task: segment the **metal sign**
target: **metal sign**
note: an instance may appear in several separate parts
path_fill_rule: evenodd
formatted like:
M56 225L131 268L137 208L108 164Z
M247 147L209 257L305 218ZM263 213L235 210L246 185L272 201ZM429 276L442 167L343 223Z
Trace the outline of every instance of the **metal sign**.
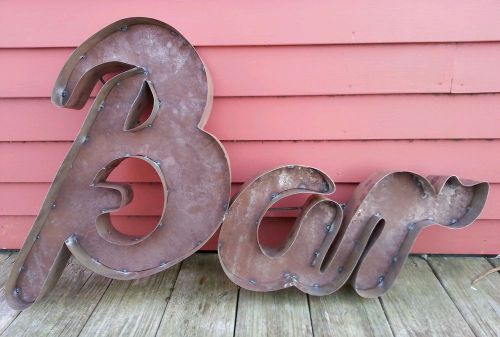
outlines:
M461 182L457 177L432 177L428 180L412 172L392 172L379 174L368 179L359 185L344 210L338 203L322 196L334 192L334 182L320 170L301 166L285 166L270 171L260 176L244 187L232 203L221 230L218 249L221 263L225 272L232 281L244 288L257 291L270 291L293 286L312 295L326 295L334 292L350 279L356 292L363 297L378 297L390 288L404 263L420 230L435 223L452 228L464 227L476 219L484 206L489 187L486 183ZM265 246L259 241L258 232L263 216L276 202L285 197L303 193L313 193L304 206L286 242L279 248Z
M68 108L82 108L97 82L106 74L120 72L102 86L74 143L59 169L38 216L18 257L6 286L7 298L10 305L19 309L27 307L52 287L59 277L71 253L85 266L99 274L118 279L132 279L151 275L172 266L200 248L219 227L227 210L230 194L230 172L226 154L219 141L202 129L210 113L212 98L212 88L207 69L191 44L173 28L159 21L143 18L132 18L116 22L97 33L75 50L61 71L52 94L53 104ZM155 169L162 182L165 202L161 218L154 231L145 237L130 237L116 230L110 222L110 214L127 204L133 198L129 184L107 182L108 176L121 161L132 157L143 160ZM139 119L146 108L151 114L144 120Z
M332 293L351 278L357 292L363 296L379 296L393 283L419 231L426 226L437 223L454 228L462 227L472 222L483 208L488 191L487 183L462 183L455 177L435 177L428 180L414 173L396 172L379 175L360 184L345 210L337 203L322 196L334 192L334 182L318 169L292 165L272 170L249 183L236 198L229 209L230 173L226 153L218 140L202 130L211 110L212 89L208 71L191 44L173 28L161 22L146 18L129 18L113 23L90 38L74 51L61 71L52 94L54 105L70 108L82 109L99 79L104 82L72 147L61 165L26 241L19 254L5 287L8 304L17 310L28 307L52 288L62 272L71 253L82 264L96 273L115 279L135 279L157 273L179 262L200 248L216 231L224 219L219 244L220 259L226 273L237 284L247 289L265 291L294 286L310 294L321 295ZM126 158L140 159L152 166L160 178L165 198L162 215L155 229L146 236L129 236L115 229L109 215L132 201L132 190L129 184L108 181L111 173ZM262 217L273 204L282 198L299 193L312 193L285 244L281 248L266 247L260 243L257 234ZM114 74L107 82L102 78Z

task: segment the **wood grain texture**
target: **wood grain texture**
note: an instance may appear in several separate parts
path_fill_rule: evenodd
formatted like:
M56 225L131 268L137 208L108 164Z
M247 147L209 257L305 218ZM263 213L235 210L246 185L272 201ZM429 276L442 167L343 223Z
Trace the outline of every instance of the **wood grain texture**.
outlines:
M498 329L499 273L494 274L476 284L476 290L470 289L470 277L491 267L485 258L429 257L433 269L421 258L412 257L406 263L394 287L380 299L361 299L348 287L333 295L322 297L311 297L308 305L307 296L293 288L269 293L254 293L242 290L237 300L237 288L223 274L215 254L196 254L184 261L171 295L170 290L179 267L143 280L123 282L111 281L94 274L74 263L68 266L56 288L48 297L22 313L10 311L0 295L0 336L67 336L90 335L95 336L122 335L191 336L313 336L335 336L497 336ZM16 254L0 252L0 279L6 275ZM164 296L170 296L166 302Z
M257 175L274 167L291 164L306 165L319 168L329 175L336 183L359 182L378 171L405 170L417 172L423 175L455 174L463 178L494 183L500 182L500 156L491 155L500 152L500 140L467 140L462 141L440 140L388 141L302 141L296 142L280 141L246 142L223 142L231 163L232 182L246 182ZM66 142L50 143L45 142L15 143L0 142L0 182L51 182L71 143ZM137 160L126 166L119 166L110 177L114 180L133 182L144 182L157 181L157 176L145 161Z
M395 336L448 336L452 337L461 336L474 337L475 335L433 273L426 261L417 257L411 257L405 264L401 273L391 289L380 299L393 332Z
M214 254L195 254L182 262L182 266L169 302L156 335L161 336L172 336L207 337L212 336L223 337L233 336L235 314L237 302L237 288L224 274L218 260L218 256Z
M5 296L5 290L3 286L7 279L13 264L17 256L17 253L4 252L0 251L0 334L8 328L8 327L20 313L19 311L11 309L7 304Z
M276 97L219 97L215 99L211 116L205 129L221 140L351 140L386 139L460 139L499 138L498 126L500 122L500 115L497 110L500 105L500 94L479 94L475 95L365 95L343 96L298 96ZM0 141L73 141L79 130L90 107L90 102L81 111L71 111L53 106L48 98L20 98L18 99L0 99L0 118L3 122L3 128L0 134Z
M500 40L500 30L496 25L500 8L498 2L491 0L462 0L458 1L448 0L437 2L430 0L415 2L386 0L355 2L346 0L336 1L316 1L314 7L307 1L295 1L285 4L278 0L241 3L225 0L204 2L194 1L169 2L153 1L142 3L130 0L114 0L103 2L78 3L56 0L46 4L27 2L3 2L0 8L0 21L4 23L4 33L0 38L0 47L17 47L76 46L93 33L114 21L125 17L138 16L154 17L172 25L181 31L196 45L284 44L367 43L392 42L486 41ZM15 17L8 14L15 12Z
M392 336L392 332L385 316L384 312L378 299L364 299L360 297L349 287L345 287L331 295L319 297L309 296L311 317L315 337L331 336L340 337L363 337Z
M86 323L92 312L107 288L111 280L95 274L84 268L76 262L71 262L66 268L55 289L46 297L29 309L22 312L8 327L1 336L11 336L15 337L26 336L77 336Z
M495 273L471 286L471 281L484 272L490 269L491 266L486 259L475 258L443 257L437 257L431 256L428 261L438 279L439 279L446 291L476 336L500 336L500 294L499 290L500 280L500 273Z
M131 281L125 281L113 280L81 332L78 336L155 336L167 305L179 271L180 265L178 264L165 271L155 275L142 279Z
M240 289L236 324L235 329L235 336L242 337L265 336L279 336L302 337L313 336L313 333L306 295L295 288L286 289L267 293L249 291L244 289Z

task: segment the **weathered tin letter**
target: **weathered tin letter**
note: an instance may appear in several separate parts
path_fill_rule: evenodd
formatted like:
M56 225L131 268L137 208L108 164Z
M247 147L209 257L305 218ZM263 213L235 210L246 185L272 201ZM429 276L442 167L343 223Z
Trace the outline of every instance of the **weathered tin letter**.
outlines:
M218 140L202 129L211 109L212 89L207 70L192 45L173 28L161 22L145 18L130 18L113 23L90 38L75 50L64 66L56 82L52 95L53 103L62 107L79 109L83 107L97 82L106 74L119 73L106 82L98 93L81 130L60 168L41 208L40 212L18 257L6 286L7 300L14 308L23 309L30 305L54 285L65 266L70 252L85 266L97 273L117 279L133 279L153 274L169 267L193 253L209 239L219 226L227 209L230 190L230 178L229 167L225 152ZM107 182L107 178L113 169L123 160L131 157L142 159L156 170L163 185L165 200L162 216L154 231L143 237L132 237L115 230L110 221L110 213L127 204L133 198L129 184ZM147 109L147 118L140 118Z
M317 194L328 194L334 191L333 182L320 170L299 166L288 166L275 169L255 179L244 188L231 205L219 237L219 254L221 263L228 277L243 288L258 291L270 291L293 286L311 295L326 295L334 292L351 278L352 284L359 295L366 297L380 296L393 284L420 230L429 225L438 224L453 228L464 227L476 219L484 206L489 188L487 183L462 182L456 177L432 177L428 180L412 172L393 172L380 174L369 179L359 185L345 210L338 203ZM295 224L287 241L278 249L263 246L258 239L259 226L263 216L272 204L284 197L299 193L315 193L308 200Z

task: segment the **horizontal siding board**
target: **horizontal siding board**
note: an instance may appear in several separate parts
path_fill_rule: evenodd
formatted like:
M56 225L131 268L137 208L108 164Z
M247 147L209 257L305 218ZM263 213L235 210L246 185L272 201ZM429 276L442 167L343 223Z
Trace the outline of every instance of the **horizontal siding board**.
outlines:
M424 230L417 240L412 250L413 253L448 254L463 254L496 255L500 254L500 220L478 220L466 228L458 229L451 229L438 226L433 226Z
M0 186L0 215L14 215L18 216L31 215L36 215L50 186L50 183L2 183ZM161 214L163 200L163 196L161 184L157 183L133 183L132 187L134 191L134 200L117 214L128 216L151 216ZM480 217L482 219L500 219L500 184L492 184L489 197L486 204L485 208ZM328 197L338 202L344 203L348 202L357 184L337 183L335 193ZM279 201L274 207L300 207L305 204L308 195L298 195L285 198ZM296 216L296 212L286 211L273 211L266 216L279 217ZM233 195L240 190L242 184L232 184L232 193Z
M421 93L479 93L500 91L500 41L491 43L435 44L326 45L322 46L277 46L201 47L197 49L213 74L215 96L283 96L306 95L359 94ZM67 48L43 48L39 49L0 49L0 63L14 66L5 67L3 76L11 80L0 82L0 97L6 98L27 97L49 97L56 77L73 49Z
M454 44L399 44L395 45L339 45L309 46L201 47L197 49L211 72L214 84L214 95L219 96L272 96L305 95L401 93L450 93L451 85L453 59L456 48ZM12 80L0 82L0 97L49 97L56 78L72 50L68 48L54 48L50 49L0 49L0 64L23 65L12 67L5 67L3 76Z
M454 95L368 95L334 96L256 97L219 97L214 100L213 111L205 129L221 140L349 140L394 139L471 139L500 138L500 114L498 110L500 106L500 94ZM49 98L20 98L18 99L0 99L0 118L3 124L0 141L72 141L76 136L90 107L90 103L80 111L57 108L52 105Z
M458 44L456 53L452 89L452 93L487 92L498 92L500 88L500 43L483 43L474 45L462 44ZM498 15L500 19L500 13Z
M424 229L418 238L412 251L414 253L455 254L488 254L495 255L500 253L500 220L479 220L466 228L455 230L434 226ZM34 216L0 216L0 249L19 249L24 241L34 220ZM265 218L261 233L263 241L270 244L275 244L287 234L294 219L287 218ZM148 226L156 220L148 217L121 217L115 220L125 232L138 234L142 226ZM217 233L204 245L203 250L216 250L217 244Z
M493 183L500 183L500 155L500 140L440 140L388 141L301 141L223 142L231 162L233 182L245 182L259 173L280 165L301 164L321 168L337 182L359 182L374 172L392 170L408 170L426 174L455 174L463 178L489 181ZM50 182L69 149L71 142L0 142L0 182ZM117 168L114 176L118 179L126 179L131 182L142 182L155 181L156 177L143 161L137 160L130 165Z
M278 1L251 1L242 3L228 0L210 1L145 1L119 0L88 2L71 2L57 0L48 2L27 2L5 1L0 3L0 20L3 24L3 33L0 37L0 47L45 47L76 46L93 33L112 22L125 17L138 16L153 17L173 25L197 45L325 44L399 42L482 41L500 40L500 28L497 23L500 10L500 4L494 0L448 0L436 1L430 0L416 1L381 0L375 1L315 1L314 6L305 0L289 2Z

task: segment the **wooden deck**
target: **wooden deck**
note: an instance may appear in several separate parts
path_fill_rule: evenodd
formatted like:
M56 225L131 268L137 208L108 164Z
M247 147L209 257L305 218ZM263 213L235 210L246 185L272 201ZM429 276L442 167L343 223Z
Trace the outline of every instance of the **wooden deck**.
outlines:
M222 271L216 255L199 253L167 271L144 279L133 281L111 280L92 273L73 262L67 267L55 290L45 299L23 312L13 311L6 305L2 289L0 295L0 336L204 336L288 336L476 336L500 336L500 273L494 273L471 287L471 280L500 262L478 257L430 257L426 260L415 256L409 259L393 288L380 299L361 299L348 286L332 296L318 297L307 296L293 288L272 293L256 293L240 289L229 281ZM16 253L0 253L0 287L5 282Z

